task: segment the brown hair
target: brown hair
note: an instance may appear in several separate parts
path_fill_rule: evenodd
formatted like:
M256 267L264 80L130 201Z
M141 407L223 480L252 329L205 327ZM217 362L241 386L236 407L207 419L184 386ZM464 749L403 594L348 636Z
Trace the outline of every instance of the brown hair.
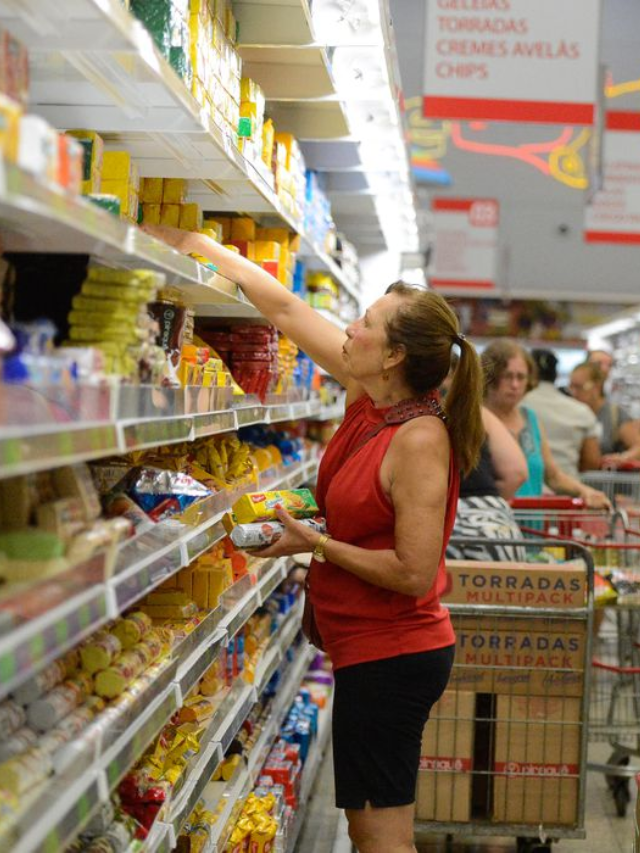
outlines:
M538 375L536 365L530 354L518 344L510 340L496 340L487 346L481 355L481 361L484 377L485 396L488 390L497 386L507 368L508 363L512 358L521 356L527 364L528 372L526 390L530 391L537 386Z
M587 373L590 381L594 383L599 389L601 394L605 383L606 378L597 362L585 361L573 367L572 374L579 369L585 370Z
M466 474L476 466L485 434L481 415L482 395L482 375L478 357L474 348L460 333L458 318L443 297L436 293L415 288L398 281L388 288L387 293L395 293L406 300L386 323L386 331L390 346L403 348L407 355L403 364L406 380L416 395L438 388L451 369L453 343L459 346L460 356L451 385L443 404L448 420L447 424L454 454L461 471Z

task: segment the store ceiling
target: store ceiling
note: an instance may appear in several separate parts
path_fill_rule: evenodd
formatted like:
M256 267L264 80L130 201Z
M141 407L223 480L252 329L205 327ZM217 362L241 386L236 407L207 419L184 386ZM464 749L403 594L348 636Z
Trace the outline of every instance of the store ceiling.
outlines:
M568 186L528 163L510 156L471 152L456 146L451 133L445 132L441 164L452 176L453 184L449 189L436 189L438 195L499 198L501 210L498 292L506 296L583 300L640 302L640 246L632 247L587 244L583 240L583 221L586 192ZM637 0L603 0L603 22L601 38L601 58L615 84L638 80L636 91L607 101L607 108L619 110L640 110L640 5ZM426 0L390 0L404 94L407 101L423 94L423 76ZM511 148L525 142L546 141L557 138L564 128L556 125L535 125L493 124L479 130L462 121L455 130L456 139L480 143L482 148L497 144ZM421 206L428 211L433 189L421 187L419 191ZM442 123L433 122L434 131L441 132Z

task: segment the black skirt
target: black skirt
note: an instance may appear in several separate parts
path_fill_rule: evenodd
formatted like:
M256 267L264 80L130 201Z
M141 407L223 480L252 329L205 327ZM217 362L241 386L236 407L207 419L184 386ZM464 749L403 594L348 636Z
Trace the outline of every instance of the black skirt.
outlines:
M455 646L394 657L341 668L335 672L335 690L332 727L335 782L337 807L344 809L363 809L367 802L378 808L403 806L414 803L423 729L432 706L441 696L448 681L453 662Z

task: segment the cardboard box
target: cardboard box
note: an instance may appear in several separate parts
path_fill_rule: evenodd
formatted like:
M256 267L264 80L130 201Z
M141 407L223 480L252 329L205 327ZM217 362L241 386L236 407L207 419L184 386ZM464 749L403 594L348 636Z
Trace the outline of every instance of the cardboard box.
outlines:
M453 620L457 638L455 661L448 687L487 693L566 696L582 696L585 667L590 664L586 659L586 622L579 620L564 620L541 617L525 619L496 616L456 616Z
M574 825L578 824L579 781L581 758L581 703L579 699L547 697L498 696L496 711L493 808L493 818L495 822L555 825Z
M587 579L585 567L580 563L552 564L539 564L512 562L497 562L450 560L446 562L447 574L447 587L442 597L443 602L449 603L520 606L567 609L584 607L587 593Z
M416 799L416 817L420 820L453 821L469 821L471 814L472 763L475 720L475 693L461 691L446 691L433 708L423 733Z

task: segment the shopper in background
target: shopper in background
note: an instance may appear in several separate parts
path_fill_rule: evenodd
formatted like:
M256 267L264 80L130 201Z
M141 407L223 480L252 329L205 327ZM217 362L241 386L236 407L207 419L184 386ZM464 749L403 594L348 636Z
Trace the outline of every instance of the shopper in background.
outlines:
M539 381L537 386L526 394L523 401L524 405L535 413L545 430L551 452L560 469L574 478L579 478L579 471L599 469L601 456L599 442L600 432L597 419L589 407L559 391L556 386L558 359L550 349L533 349L531 355L536 366Z
M259 311L347 389L346 417L328 446L320 466L316 496L331 537L321 536L280 512L286 530L280 541L260 553L268 557L313 552L309 587L317 624L335 669L333 736L337 807L346 808L350 835L360 853L415 853L413 838L414 801L422 733L431 707L444 691L453 661L455 639L448 612L438 601L446 582L444 554L455 516L460 470L467 473L475 467L483 437L481 413L481 373L475 349L460 335L457 317L440 295L396 283L343 333L256 265L199 234L158 227L145 229L183 251L203 255L240 286ZM460 358L443 412L437 389L449 370L453 345L460 348ZM417 413L423 414L402 424L392 420L403 413Z
M497 540L522 539L522 533L508 502L527 478L528 474L526 458L517 442L498 418L483 405L482 416L485 435L478 464L471 472L461 477L459 499L454 528L452 534L452 539L486 539L486 542L463 543L459 541L449 543L445 556L450 559L505 560L521 560L527 557L518 546L500 544ZM453 374L453 368L441 387L442 393L446 396Z
M536 385L536 368L531 356L516 343L508 340L502 340L491 343L483 352L481 358L485 376L485 404L502 422L518 441L527 459L528 478L517 492L517 496L541 496L545 485L553 491L582 498L589 507L598 508L609 506L609 501L603 493L589 487L562 471L551 453L544 429L533 411L522 404L525 394Z
M600 443L603 465L613 465L630 461L640 460L640 430L638 421L633 420L624 408L608 400L604 392L605 376L596 362L587 361L574 368L570 377L569 390L573 397L588 406L596 416L601 428Z
M587 359L588 363L596 364L600 369L605 381L608 379L614 364L614 357L612 353L607 350L601 349L588 350Z

